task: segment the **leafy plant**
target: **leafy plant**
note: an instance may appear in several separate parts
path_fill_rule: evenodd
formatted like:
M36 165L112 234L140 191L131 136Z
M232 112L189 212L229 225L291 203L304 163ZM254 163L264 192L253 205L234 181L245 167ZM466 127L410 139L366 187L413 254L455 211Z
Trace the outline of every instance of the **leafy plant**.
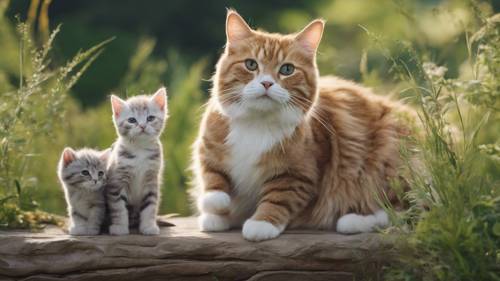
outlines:
M17 80L17 85L10 85L9 90L0 93L1 100L0 107L0 227L31 227L42 221L52 221L52 218L37 211L38 204L33 200L30 191L36 185L36 179L33 175L31 163L33 158L38 156L38 151L33 150L33 139L39 136L50 137L58 124L63 120L65 99L68 92L103 50L103 48L110 40L105 41L85 51L81 51L65 64L60 66L55 65L51 60L51 51L53 43L60 29L58 27L51 33L46 42L39 46L33 40L34 35L32 25L25 23L19 23L17 27L17 35L19 39L19 77L10 77Z
M403 96L417 106L423 136L410 140L416 144L417 151L403 151L407 161L406 176L411 190L402 196L411 204L406 211L398 212L387 206L400 237L397 246L397 258L387 270L386 279L391 280L500 280L500 189L498 167L498 139L500 133L498 129L500 94L500 15L485 17L474 2L470 4L476 13L476 21L482 26L471 36L466 35L466 46L469 56L467 63L469 70L455 78L447 77L447 68L431 62L427 53L415 49L410 43L400 42L400 53L384 49L381 37L370 34L392 65L391 71L401 82ZM415 166L415 152L418 156L421 167Z

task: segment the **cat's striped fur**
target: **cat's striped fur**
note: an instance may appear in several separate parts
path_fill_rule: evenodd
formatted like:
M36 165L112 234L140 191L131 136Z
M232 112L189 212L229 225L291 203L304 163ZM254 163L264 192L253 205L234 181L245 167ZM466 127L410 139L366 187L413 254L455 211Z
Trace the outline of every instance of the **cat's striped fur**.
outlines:
M65 148L61 156L58 167L58 175L64 190L69 218L69 233L72 235L95 235L99 234L105 215L105 203L104 186L106 182L106 165L109 154L109 150L102 152L90 149L82 149L75 151L70 148Z
M388 218L377 203L376 195L388 190L390 179L395 177L400 164L399 139L409 131L398 120L396 112L406 112L405 107L373 94L370 90L348 81L332 77L320 80L316 64L316 50L321 38L324 24L321 20L314 21L298 34L281 35L252 30L236 12L229 10L226 23L227 45L217 65L212 95L205 112L193 151L195 182L194 195L198 204L200 229L204 231L222 231L234 226L243 226L243 235L246 239L258 241L277 237L286 227L300 227L335 230L346 233L369 231L388 223ZM283 70L284 64L292 64L294 71L288 66Z
M163 130L167 117L167 104L165 88L161 88L153 96L135 96L125 101L115 96L111 97L113 112L113 119L119 138L114 144L108 166L108 184L106 188L107 199L111 223L109 231L111 235L120 235L129 234L129 227L138 227L141 234L149 235L159 235L159 228L156 221L160 196L160 185L163 166L163 159L162 146L159 138Z

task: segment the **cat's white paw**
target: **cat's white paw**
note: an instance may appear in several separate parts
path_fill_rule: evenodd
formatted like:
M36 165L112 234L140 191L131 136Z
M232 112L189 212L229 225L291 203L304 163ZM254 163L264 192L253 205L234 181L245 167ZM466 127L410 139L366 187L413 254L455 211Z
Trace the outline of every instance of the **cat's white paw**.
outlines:
M201 214L198 218L198 222L200 230L200 231L207 232L213 232L224 231L229 230L230 226L228 218L224 216L206 213L205 214Z
M388 215L384 210L380 210L376 212L375 211L375 216L377 223L377 227L383 228L389 226L390 223Z
M198 199L198 208L201 212L215 214L219 214L225 212L229 210L231 200L229 195L225 192L221 191L210 191L205 193Z
M337 222L336 230L340 233L348 234L368 232L374 231L378 227L382 228L388 226L389 222L388 216L386 212L382 210L380 210L371 215L361 215L352 213L342 216Z
M119 225L111 225L109 228L109 234L112 235L128 235L129 233L129 229L127 226Z
M160 229L156 223L148 225L140 225L139 230L141 234L146 235L159 235L160 233Z
M89 235L86 227L82 226L71 226L69 229L69 234L72 235L78 236L85 235Z
M249 219L243 224L242 234L245 239L252 241L259 241L271 239L278 237L282 231L283 231L284 227L278 227L266 221L261 221Z
M347 234L362 232L367 232L371 231L371 224L367 224L364 218L364 216L356 214L350 213L352 214L347 214L339 218L337 222L336 229L337 232Z

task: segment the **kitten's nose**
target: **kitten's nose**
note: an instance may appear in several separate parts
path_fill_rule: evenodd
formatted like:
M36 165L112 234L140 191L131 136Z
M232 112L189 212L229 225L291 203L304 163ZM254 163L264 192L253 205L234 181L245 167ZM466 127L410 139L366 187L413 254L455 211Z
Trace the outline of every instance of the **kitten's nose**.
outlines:
M274 83L269 81L262 81L261 83L264 87L266 90L270 88Z

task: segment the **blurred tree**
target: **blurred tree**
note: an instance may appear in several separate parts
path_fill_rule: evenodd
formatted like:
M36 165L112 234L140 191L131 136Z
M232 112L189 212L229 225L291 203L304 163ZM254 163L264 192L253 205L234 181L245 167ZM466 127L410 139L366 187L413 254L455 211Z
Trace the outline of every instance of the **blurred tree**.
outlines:
M399 0L320 0L310 1L262 0L250 1L220 0L198 1L194 0L176 1L151 0L138 2L131 0L74 0L70 1L56 0L36 0L41 9L48 9L52 25L64 23L58 46L63 55L61 61L82 48L88 47L109 37L116 36L116 40L109 45L108 50L75 88L74 94L84 107L94 106L103 101L106 95L120 85L121 77L126 74L128 61L144 36L154 38L156 43L153 55L162 58L168 50L178 50L184 61L190 64L197 62L201 57L208 57L208 65L213 65L225 42L224 28L226 8L234 8L242 14L251 26L278 32L295 32L315 17L322 17L328 20L318 59L322 74L335 74L356 80L362 78L359 67L362 54L367 51L366 70L379 69L379 73L371 72L371 86L383 86L381 82L390 78L383 55L365 48L369 40L361 26L390 38L406 38L423 46L431 45L435 48L431 58L440 63L446 61L451 75L455 75L467 54L463 52L464 40L456 35L460 34L470 18L472 10L468 0L429 0L421 1ZM8 11L9 16L19 14L23 20L29 9L30 1L12 1ZM487 9L500 10L500 1L481 1ZM209 76L214 67L209 67L205 76ZM170 63L171 70L176 69L177 65ZM379 74L382 81L376 79Z
M323 0L315 1L302 0L298 1L277 0L255 1L229 1L223 0L201 1L192 0L174 1L148 0L150 1L116 0L103 1L97 0L75 0L69 1L55 0L50 3L49 12L52 24L63 23L64 27L60 35L59 47L65 58L82 48L90 46L112 36L116 36L116 40L111 44L101 58L75 88L74 94L84 106L94 105L103 100L110 90L118 86L122 76L126 73L128 60L133 54L140 39L146 36L156 38L155 55L163 56L170 49L182 50L182 54L192 63L198 61L199 57L208 56L212 62L221 51L225 40L224 28L226 8L235 8L247 18L250 24L271 29L276 27L279 15L288 10L300 10L308 14L314 14L318 5L327 1ZM8 12L11 16L19 14L23 19L31 1L12 1Z

